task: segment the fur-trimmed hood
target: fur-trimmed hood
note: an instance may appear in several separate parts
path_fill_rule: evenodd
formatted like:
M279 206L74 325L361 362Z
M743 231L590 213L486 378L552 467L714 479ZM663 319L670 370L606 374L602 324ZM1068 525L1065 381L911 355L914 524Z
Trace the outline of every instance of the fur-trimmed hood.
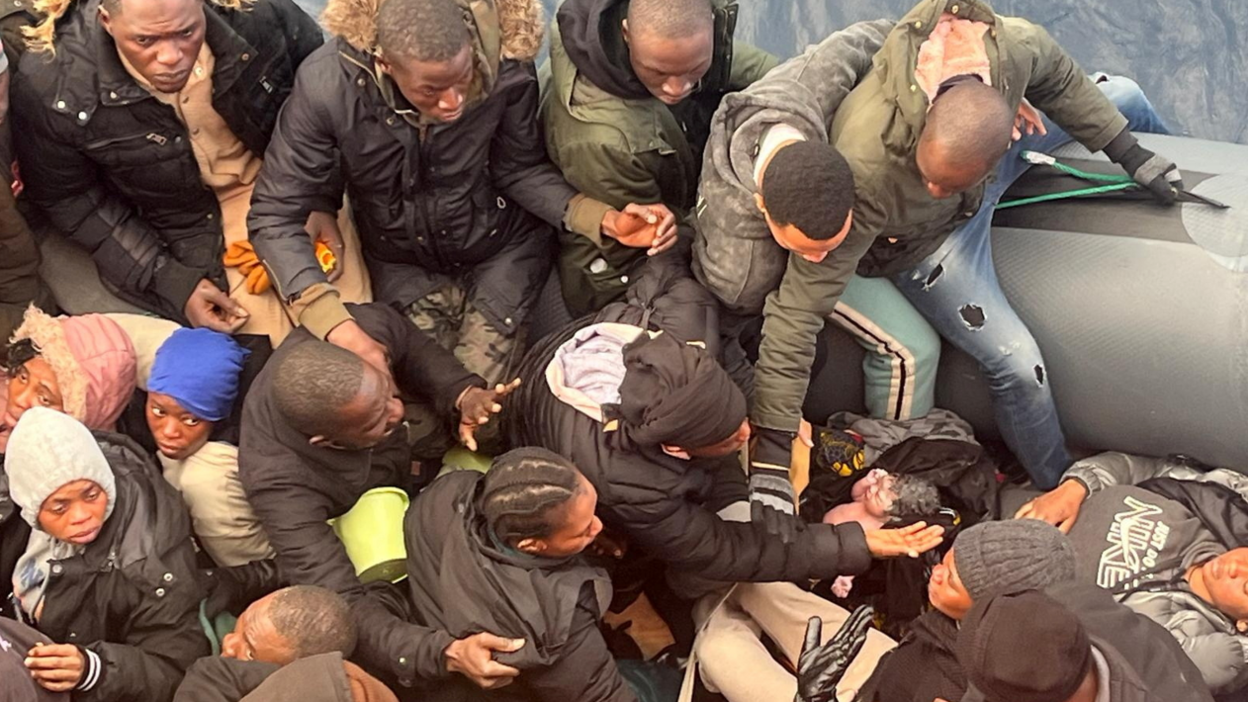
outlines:
M479 46L496 68L499 58L520 61L534 61L539 53L543 40L543 12L540 0L455 0L464 11L465 21ZM374 54L377 34L376 17L383 0L330 0L320 18L323 25L331 34L341 38L357 50Z
M56 375L66 413L94 430L111 430L130 399L136 387L136 353L130 338L116 322L106 316L95 314L55 318L32 306L26 312L23 323L15 333L11 341L31 339L42 358L49 363Z

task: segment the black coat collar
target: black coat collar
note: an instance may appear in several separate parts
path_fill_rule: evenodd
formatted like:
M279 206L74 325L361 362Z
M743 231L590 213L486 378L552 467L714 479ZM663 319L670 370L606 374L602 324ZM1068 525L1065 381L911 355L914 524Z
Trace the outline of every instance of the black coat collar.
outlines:
M123 106L151 98L151 94L136 82L121 62L115 43L98 19L100 0L92 0L79 8L74 19L58 28L61 33L56 43L59 85L51 108L74 118L80 126L88 123L99 106ZM245 67L259 55L257 49L234 30L226 19L226 13L236 12L205 2L206 29L204 38L215 58L213 78L214 93L219 95L230 89L237 81Z

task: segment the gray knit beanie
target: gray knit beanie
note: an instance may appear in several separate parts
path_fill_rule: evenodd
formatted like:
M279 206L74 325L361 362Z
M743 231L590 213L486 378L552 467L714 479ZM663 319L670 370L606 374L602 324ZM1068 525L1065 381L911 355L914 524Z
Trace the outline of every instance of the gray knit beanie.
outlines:
M997 594L1009 594L1028 589L1039 589L1075 578L1075 553L1067 537L1057 528L1039 520L1022 519L1016 520L985 522L974 526L959 534L953 545L954 559L956 570L971 599L976 602Z
M35 407L24 412L13 430L5 452L4 468L9 480L9 491L13 502L21 507L22 518L34 528L38 528L38 513L48 497L66 484L80 480L90 480L100 485L108 499L105 520L111 515L116 503L116 491L113 471L90 430L70 416L47 408Z

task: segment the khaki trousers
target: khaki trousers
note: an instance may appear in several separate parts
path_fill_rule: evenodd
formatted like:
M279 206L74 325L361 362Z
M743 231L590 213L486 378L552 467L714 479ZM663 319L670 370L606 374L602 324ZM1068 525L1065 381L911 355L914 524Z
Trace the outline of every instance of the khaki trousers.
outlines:
M793 674L773 658L759 637L765 632L795 666L800 654L808 619L816 615L823 620L823 641L830 639L847 619L850 612L790 583L741 583L736 585L723 604L712 612L695 642L695 652L702 681L711 691L720 693L731 702L784 701L795 699L798 683ZM866 682L885 653L896 647L896 641L872 628L863 647L836 688L840 702L850 702Z

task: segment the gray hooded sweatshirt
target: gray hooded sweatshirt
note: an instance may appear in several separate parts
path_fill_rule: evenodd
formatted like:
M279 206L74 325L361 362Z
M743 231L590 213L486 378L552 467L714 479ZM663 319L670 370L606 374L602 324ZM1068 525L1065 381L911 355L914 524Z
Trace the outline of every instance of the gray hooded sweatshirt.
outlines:
M790 255L774 241L763 216L755 204L754 166L761 140L768 128L781 123L798 130L808 141L828 143L831 119L849 92L871 68L873 58L896 23L889 19L855 24L832 35L797 58L787 61L745 90L725 97L714 117L705 154L697 208L693 269L698 279L731 311L751 315L761 314L767 297L780 286Z
M1227 550L1215 536L1182 504L1135 486L1154 477L1215 483L1235 491L1248 500L1248 476L1226 469L1201 472L1166 459L1138 457L1120 453L1106 453L1077 462L1063 477L1084 484L1090 492L1069 535L1078 557L1079 578L1110 590L1123 603L1166 628L1180 642L1215 695L1235 690L1248 683L1248 636L1238 633L1233 620L1197 596L1183 577L1191 566L1206 562Z

